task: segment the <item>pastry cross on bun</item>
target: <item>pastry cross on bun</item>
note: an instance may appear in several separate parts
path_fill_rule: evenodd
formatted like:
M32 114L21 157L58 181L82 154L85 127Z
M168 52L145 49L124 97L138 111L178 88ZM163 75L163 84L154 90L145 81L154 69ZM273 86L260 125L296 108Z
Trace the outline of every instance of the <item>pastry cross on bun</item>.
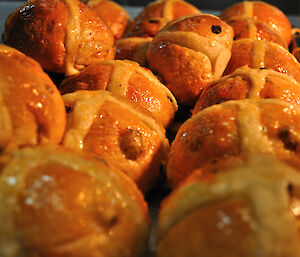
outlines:
M261 68L273 69L274 70L288 75L295 79L295 80L300 81L300 64L297 60L294 55L289 52L288 50L277 44L271 42L251 39L245 38L233 42L231 56L231 58L226 69L224 73L226 75L231 73L241 66L247 65L252 68L258 69Z
M226 101L244 99L251 99L256 100L270 98L275 98L283 100L296 105L300 104L300 83L289 76L269 69L252 69L244 65L243 67L239 68L233 73L223 77L211 83L205 88L197 101L193 111L193 115L206 108L215 104L218 104Z
M106 90L125 97L132 101L137 103L149 111L163 126L168 127L171 123L177 110L177 105L175 97L172 94L167 87L166 87L154 76L150 70L140 67L137 63L126 60L111 60L97 63L86 68L76 75L68 78L63 81L60 86L60 92L64 94L76 91L77 90Z
M284 101L276 99L264 99L259 101L249 100L239 100L229 101L218 105L214 105L203 110L195 115L184 123L180 128L171 146L167 164L167 174L169 182L173 186L177 186L187 178L194 170L199 169L204 177L208 174L215 173L222 169L225 165L229 165L239 160L247 158L251 155L259 153L266 153L273 154L277 158L299 169L300 167L300 112L299 107L290 104Z
M182 0L159 0L150 3L130 24L128 28L124 37L154 37L160 29L164 26L169 22L177 18L193 14L201 14L200 10L188 3Z
M29 257L35 256L54 257L72 256L107 257L116 256L137 257L143 256L147 248L150 221L147 206L141 193L130 179L119 171L113 169L100 161L91 160L67 150L56 147L45 147L27 148L0 156L0 218L1 222L0 231L0 257L20 256Z
M143 191L147 191L158 178L161 164L164 163L169 149L169 144L166 138L164 129L156 120L152 118L149 112L143 108L125 98L103 90L95 91L77 91L63 96L65 103L69 108L67 116L67 128L63 142L64 146L78 151L82 151L99 158L103 158L112 166L122 171L134 180Z
M25 146L41 144L59 144L65 131L66 117L65 109L62 97L56 87L48 76L37 62L14 49L4 45L0 45L0 152L7 150L14 150Z
M253 18L249 18L237 17L238 18L231 19L226 21L229 25L233 27L235 36L234 35L234 40L236 40L244 38L248 38L273 42L278 44L287 49L288 48L287 44L276 30L275 30L266 23L262 21Z
M201 92L208 82L221 77L226 67L231 55L231 48L233 40L233 30L229 25L215 16L207 14L200 14L179 18L169 23L155 36L149 48L147 56L150 68L162 78L164 83L172 92L180 103L184 105L193 105Z
M204 177L196 172L189 177L188 181L172 192L170 196L163 202L159 217L157 252L158 257L209 257L268 256L281 257L300 256L299 225L299 201L300 177L299 172L277 161L269 155L256 155L250 157L247 161L230 168L222 168L220 173Z
M257 20L262 21L268 24L275 30L279 33L286 43L287 47L290 43L292 38L291 25L288 19L284 13L280 10L274 6L265 2L261 1L244 1L235 4L231 6L226 9L220 14L220 18L226 21L230 21L230 20L242 17L245 18L253 18Z
M6 21L3 37L5 43L18 49L39 62L44 69L53 72L64 73L68 75L74 74L85 67L100 60L113 59L115 52L113 47L114 39L110 29L97 14L96 12L86 5L78 0L31 0L10 15Z

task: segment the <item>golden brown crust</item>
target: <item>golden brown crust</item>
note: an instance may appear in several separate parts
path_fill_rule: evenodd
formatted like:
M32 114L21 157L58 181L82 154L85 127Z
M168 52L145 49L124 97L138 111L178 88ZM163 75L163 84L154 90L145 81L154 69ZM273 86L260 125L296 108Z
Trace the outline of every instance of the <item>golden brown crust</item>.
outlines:
M9 16L6 22L3 38L5 43L18 49L39 62L44 69L55 72L64 73L70 75L75 73L86 66L100 60L110 59L114 59L113 37L112 32L96 13L89 7L78 0L74 1L70 0L65 1L59 0L32 0L24 5Z
M201 92L208 82L221 76L230 58L233 38L233 31L231 27L223 21L212 15L204 14L202 15L196 15L180 18L171 22L155 36L149 48L147 56L150 68L162 78L165 84L172 92L180 103L184 105L193 105Z
M186 257L190 256L201 257L208 256L212 257L223 256L229 257L238 256L255 256L258 251L264 256L300 256L298 224L297 220L299 217L289 195L293 190L298 191L300 184L300 177L298 172L283 164L268 155L250 155L248 160L234 167L221 169L222 172L205 179L201 174L194 174L190 180L180 186L163 202L159 218L158 233L158 248L157 252L159 257Z
M286 43L286 46L290 44L292 37L291 29L291 25L288 19L283 12L274 6L265 2L261 1L254 1L250 2L248 1L244 1L235 4L230 7L226 9L220 14L220 18L226 21L238 17L253 18L267 23L275 30L277 30Z
M132 101L137 103L149 111L164 127L168 127L172 122L177 110L177 106L176 99L168 89L154 76L150 70L140 67L137 63L126 60L125 61L117 60L110 61L105 61L89 66L76 75L66 79L61 83L60 90L62 94L73 92L77 90L106 90L125 97Z
M137 62L138 63L142 66L148 67L147 58L147 52L150 44L153 38L149 37L144 38L142 37L127 37L129 38L125 38L118 40L115 41L116 53L115 59L119 59L121 60L126 59Z
M121 6L115 2L108 0L86 0L85 2L92 8L97 12L97 13L105 22L111 29L114 36L115 40L122 38L129 23L130 16L129 15L127 11Z
M112 166L122 171L134 180L143 191L147 190L153 185L159 174L160 163L164 163L169 147L164 128L152 118L146 110L123 97L115 95L102 90L96 91L78 91L63 96L66 104L70 107L70 111L67 117L67 130L63 142L63 146L73 149L89 153L104 159Z
M168 22L180 17L189 15L194 14L199 14L202 12L190 4L184 1L180 0L159 0L149 4L130 24L126 32L125 37L154 37L160 29L168 23Z
M71 152L55 147L41 147L37 148L27 148L1 157L0 161L3 165L1 169L0 186L0 215L1 219L6 221L0 228L0 255L4 257L15 256L38 256L53 257L71 256L84 257L88 251L89 256L117 256L120 252L129 257L138 257L146 251L149 228L149 219L147 207L142 195L131 180L121 173L112 169L103 163L89 160Z
M278 72L286 74L298 81L300 81L300 65L296 58L287 50L277 44L270 42L258 40L248 39L242 39L233 42L232 49L231 58L225 71L224 75L230 74L238 68L246 65L252 68L256 69L263 68L272 69Z
M0 124L0 152L4 150L11 150L30 145L45 144L58 144L61 140L65 131L66 117L64 105L62 98L56 87L48 76L37 62L14 49L0 44L0 111L1 115Z
M201 169L203 176L208 173L217 172L225 165L230 165L254 153L269 153L274 155L279 159L284 161L298 168L300 167L300 145L299 141L300 127L300 115L299 108L284 101L276 99L264 99L263 101L243 100L230 101L217 105L212 106L203 110L184 123L179 130L176 137L171 146L167 164L167 174L171 185L176 186L181 182L196 169Z
M280 45L285 48L288 48L287 44L276 30L272 29L272 27L266 23L262 21L251 18L238 17L236 18L227 20L226 22L231 26L233 27L235 35L233 40L236 40L244 38L248 38L267 41L279 44Z
M197 101L193 111L193 115L210 106L231 100L250 99L257 100L267 98L275 98L287 101L292 104L298 105L300 102L300 85L297 81L286 75L272 70L262 69L252 69L246 66L243 66L231 74L223 77L211 83L205 88Z

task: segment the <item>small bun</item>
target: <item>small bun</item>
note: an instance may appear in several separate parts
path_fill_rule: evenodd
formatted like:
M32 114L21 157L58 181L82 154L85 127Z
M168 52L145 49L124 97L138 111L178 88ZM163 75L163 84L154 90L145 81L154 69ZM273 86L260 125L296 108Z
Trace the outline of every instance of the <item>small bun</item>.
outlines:
M235 4L226 9L220 14L220 18L226 21L241 17L246 18L253 18L257 20L262 21L268 24L275 30L279 32L279 33L286 43L287 47L290 43L292 38L291 25L288 19L284 13L280 10L274 6L265 2L261 1L244 1Z
M172 192L170 196L163 202L159 216L157 250L157 257L172 257L176 256L185 257L219 257L256 256L257 251L263 256L298 256L300 251L299 236L298 210L300 179L299 172L277 161L268 154L249 156L248 160L230 168L220 167L220 173L203 177L200 171L196 171L191 176L188 181Z
M233 30L229 25L215 16L207 14L196 15L179 18L169 23L155 36L149 48L147 56L150 68L161 77L164 83L172 92L180 103L184 105L193 105L201 92L208 82L220 77L223 73L231 56L231 48L233 40Z
M147 191L158 178L161 164L164 163L169 149L168 141L165 136L165 129L149 115L151 114L143 108L131 102L125 98L103 90L95 91L77 91L63 96L65 103L69 108L67 116L67 128L63 142L64 146L78 151L82 151L99 158L103 158L113 167L124 172L137 183L140 189Z
M3 37L4 42L38 61L44 69L52 72L65 73L68 75L74 74L85 67L100 60L113 59L115 52L113 45L114 41L112 33L110 29L97 14L91 8L77 0L33 0L25 4L10 15L6 21Z
M243 66L231 74L223 77L211 83L205 88L197 101L193 111L193 115L206 108L213 105L232 100L249 99L255 100L273 98L284 100L292 104L297 105L300 103L300 83L285 74L266 69L252 69L246 66Z
M49 77L37 62L14 49L0 44L0 68L1 72L0 77L0 134L0 151L17 149L25 146L43 144L58 144L61 140L65 131L66 117L64 104L61 95Z
M198 14L202 13L198 9L187 2L180 0L159 0L149 4L130 24L126 32L125 37L154 37L160 29L164 27L167 23L177 18L193 14Z
M167 173L168 179L171 185L176 187L188 177L194 170L199 169L204 178L207 174L216 173L228 163L230 164L248 157L253 154L265 153L269 153L299 169L300 165L300 140L300 108L283 101L276 99L264 99L263 101L245 100L240 100L230 101L209 107L198 113L184 123L180 128L171 146L167 164Z
M90 66L81 71L80 73L64 80L60 86L60 90L63 94L73 92L77 90L106 90L118 95L124 96L130 100L137 103L149 111L155 119L161 123L164 127L168 127L172 122L177 110L177 106L176 99L168 89L153 75L151 71L146 68L140 67L137 63L126 60L112 60L108 61L104 61Z
M114 1L106 0L85 0L84 2L97 12L97 13L111 29L114 36L115 40L122 38L129 23L130 17L127 11L121 6L115 2Z
M277 44L271 42L258 40L248 39L241 39L234 42L232 46L231 58L225 71L223 75L227 75L233 72L238 68L246 65L252 68L257 69L264 68L268 69L272 69L278 72L286 74L298 81L300 81L300 64L294 56L286 49Z
M0 157L0 219L6 221L0 225L0 257L21 256L27 257L36 256L52 257L57 256L85 256L96 257L101 256L105 257L118 256L120 252L127 257L139 257L146 253L150 221L147 206L141 193L133 182L124 175L101 162L96 162L60 148L49 147L26 148Z
M148 66L147 61L147 52L149 47L152 40L152 38L150 37L142 38L144 37L127 37L129 38L125 38L115 41L116 53L116 54L115 58L118 59L122 60L126 59L137 62L138 63L142 66Z

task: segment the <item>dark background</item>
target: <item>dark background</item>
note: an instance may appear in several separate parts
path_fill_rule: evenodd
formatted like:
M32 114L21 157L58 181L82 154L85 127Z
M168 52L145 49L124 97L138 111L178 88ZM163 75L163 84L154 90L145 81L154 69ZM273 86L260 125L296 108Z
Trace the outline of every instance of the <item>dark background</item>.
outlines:
M222 10L231 5L234 3L241 2L238 0L197 0L188 0L186 1L192 4L201 10ZM287 14L300 14L300 0L268 0L264 1L267 2L277 7ZM144 6L153 1L149 0L114 0L117 2L122 5L140 6Z

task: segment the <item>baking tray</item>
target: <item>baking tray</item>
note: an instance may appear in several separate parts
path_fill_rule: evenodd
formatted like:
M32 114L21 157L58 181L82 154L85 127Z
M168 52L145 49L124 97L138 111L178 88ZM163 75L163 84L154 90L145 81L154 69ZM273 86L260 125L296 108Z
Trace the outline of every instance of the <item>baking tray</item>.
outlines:
M146 195L146 199L149 204L149 209L152 220L151 233L149 241L149 251L147 256L140 256L143 257L154 257L155 253L156 237L157 219L159 212L159 207L162 200L169 194L170 190L166 183L165 179L162 174L160 179L157 183L155 187ZM26 1L0 1L0 36L4 30L4 25L5 21L9 14L18 8L21 4ZM131 18L133 18L141 11L143 7L137 6L136 7L130 6L124 6L130 15ZM300 16L293 16L288 16L290 21L293 26L300 27ZM218 15L219 13L218 11L210 10L202 10L200 6L200 10L204 13L208 13ZM2 36L0 38L0 43L3 43Z

